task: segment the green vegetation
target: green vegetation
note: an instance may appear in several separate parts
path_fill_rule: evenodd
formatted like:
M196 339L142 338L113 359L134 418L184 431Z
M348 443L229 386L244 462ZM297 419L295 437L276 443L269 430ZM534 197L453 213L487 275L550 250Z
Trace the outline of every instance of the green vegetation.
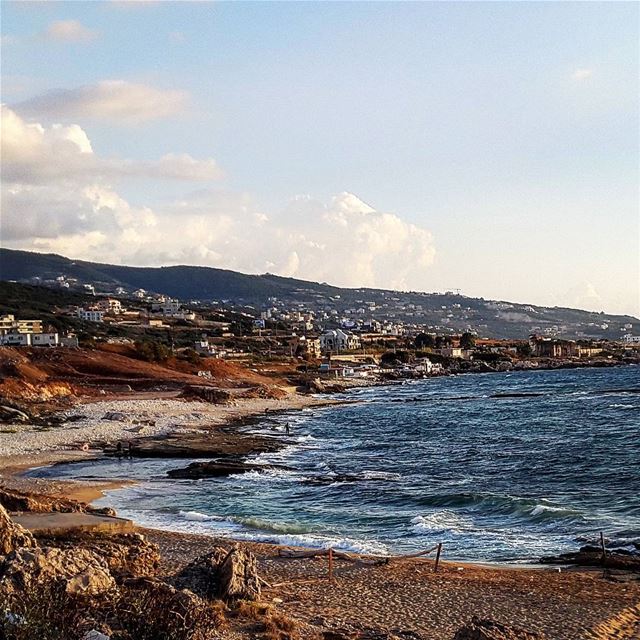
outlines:
M435 346L435 338L432 334L421 333L416 336L415 341L415 345L417 349L434 348Z
M460 342L460 347L466 350L475 348L476 341L473 333L466 332L461 335Z
M165 362L171 355L171 349L165 344L161 342L148 340L134 342L135 350L139 358L149 362Z

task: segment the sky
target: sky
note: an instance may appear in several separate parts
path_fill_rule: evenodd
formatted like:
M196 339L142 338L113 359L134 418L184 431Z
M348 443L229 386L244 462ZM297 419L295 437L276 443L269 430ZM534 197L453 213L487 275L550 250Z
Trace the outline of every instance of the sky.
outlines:
M8 2L0 4L2 40L2 246L61 254L73 258L134 265L194 264L228 268L249 273L272 273L346 286L368 286L432 292L456 289L469 296L640 315L639 81L640 4L630 2L192 2L99 0Z

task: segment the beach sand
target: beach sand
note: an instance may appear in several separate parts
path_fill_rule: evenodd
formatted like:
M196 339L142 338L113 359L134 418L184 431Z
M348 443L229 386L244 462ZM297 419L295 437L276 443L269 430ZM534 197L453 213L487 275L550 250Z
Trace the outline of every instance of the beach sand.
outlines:
M363 630L372 629L396 633L413 632L415 638L451 640L456 630L474 615L544 633L547 640L640 640L640 581L607 580L601 570L564 570L481 566L447 561L446 547L439 573L434 573L432 560L401 560L378 566L362 566L337 559L333 582L327 578L327 558L287 559L278 556L279 546L242 542L258 556L261 575L270 584L263 597L302 625L301 638L312 637L312 630L323 629ZM246 399L231 405L219 405L168 398L150 397L115 399L78 406L70 410L87 418L45 430L27 426L0 435L0 486L90 501L125 482L94 483L31 478L20 475L27 468L99 455L99 451L80 451L82 442L112 442L142 435L160 436L215 425L223 426L232 420L265 414L265 410L278 411L322 404L322 400L307 396L293 395L283 400ZM144 529L140 530L161 547L164 574L174 571L218 544L229 547L234 541L198 535ZM108 411L155 419L156 423L145 432L131 431L131 423L103 419Z
M282 599L277 607L292 618L326 628L351 630L374 629L393 633L412 632L431 640L452 640L456 630L476 615L543 633L548 640L629 640L640 637L640 582L616 582L604 579L602 570L587 571L486 566L444 561L435 574L433 560L400 560L378 566L360 566L336 559L333 582L328 579L328 561L326 557L297 559L279 557L277 545L243 542L259 559L260 573L271 586L263 591L266 599ZM140 529L143 533L160 546L164 561L163 571L170 573L217 544L229 547L232 541L205 536Z

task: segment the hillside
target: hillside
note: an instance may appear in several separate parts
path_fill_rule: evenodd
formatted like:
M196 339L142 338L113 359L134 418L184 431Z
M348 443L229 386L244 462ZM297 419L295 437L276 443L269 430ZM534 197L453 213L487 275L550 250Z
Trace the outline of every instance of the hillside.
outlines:
M93 284L98 292L110 293L120 286L128 292L141 288L149 292L161 293L187 301L228 301L236 305L260 307L274 304L274 297L283 305L301 306L320 315L335 312L334 318L361 309L363 317L403 323L439 333L458 332L470 329L485 337L522 338L534 332L571 338L598 338L619 339L624 333L640 331L640 319L628 316L606 314L574 309L494 301L447 293L399 292L369 288L350 289L271 275L249 275L227 270L207 267L179 266L153 268L112 265L73 260L57 255L0 249L0 279L55 287L59 276L77 280L78 285Z
M73 260L54 254L42 254L1 248L0 253L0 273L2 280L26 281L36 278L43 280L54 279L61 275L78 279L82 282L101 285L107 290L117 286L123 286L129 289L144 289L151 292L158 292L182 299L241 299L258 303L272 296L289 297L302 290L331 295L340 293L340 288L267 274L263 275L248 275L228 270L207 267L181 266L150 268L102 264Z

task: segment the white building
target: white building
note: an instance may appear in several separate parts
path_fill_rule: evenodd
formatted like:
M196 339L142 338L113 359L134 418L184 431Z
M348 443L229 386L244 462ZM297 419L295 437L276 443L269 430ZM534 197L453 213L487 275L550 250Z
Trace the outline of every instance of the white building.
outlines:
M0 344L4 346L58 346L60 342L58 333L21 333L13 332L0 336Z
M79 308L76 313L77 317L85 321L92 322L102 323L104 320L104 311L96 309L89 309Z
M209 356L213 356L218 354L218 350L215 345L211 344L208 340L204 339L205 340L196 341L194 344L194 348L197 353L201 355Z
M158 302L154 302L152 305L152 311L161 313L164 315L173 315L180 311L181 306L180 302L176 299L164 299Z
M459 347L444 347L446 348L435 349L435 352L445 357L467 359L471 355L471 350L466 350Z
M117 315L122 312L122 306L120 300L112 298L109 298L98 301L95 305L97 309L102 311L106 313Z
M631 334L625 334L627 335L623 336L622 341L627 344L640 344L640 336L635 336Z
M31 334L25 333L6 333L0 337L0 344L4 346L30 346L31 342Z
M0 334L3 334L9 332L17 327L17 323L14 315L7 314L9 315L0 316Z
M57 333L38 333L34 334L26 334L31 336L31 346L45 346L54 347L60 345L59 334Z
M344 331L341 329L336 329L334 330L328 330L320 336L320 347L323 352L334 352L346 350L354 350L360 348L360 338L351 332Z

